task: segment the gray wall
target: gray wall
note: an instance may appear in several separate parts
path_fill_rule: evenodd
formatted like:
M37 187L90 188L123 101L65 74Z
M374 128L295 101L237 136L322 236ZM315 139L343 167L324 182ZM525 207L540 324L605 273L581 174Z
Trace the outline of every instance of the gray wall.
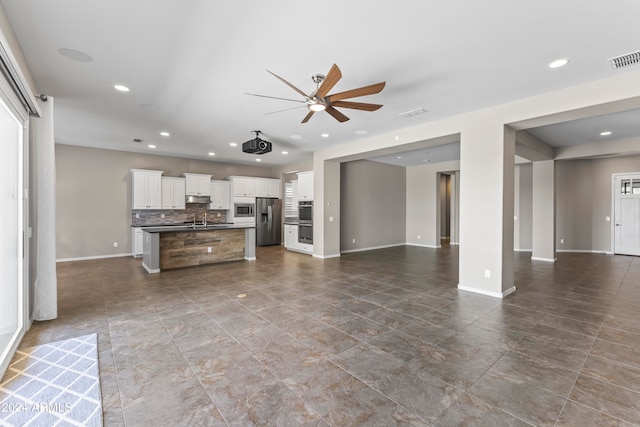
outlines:
M406 205L406 169L402 167L363 160L341 164L340 179L340 233L341 251L356 250L405 243ZM355 237L356 243L351 242Z
M519 178L518 185L515 190L516 191L515 204L515 210L517 218L514 222L514 250L530 251L532 248L532 188L533 176L531 163L516 165L516 174Z
M556 212L556 246L558 250L568 250L606 252L612 251L611 242L611 223L605 220L606 216L612 217L612 173L629 173L640 172L640 156L631 156L618 158L571 160L557 162L556 173L556 193L557 197ZM564 237L565 243L559 244Z
M178 176L184 172L212 174L214 179L222 179L230 175L242 175L280 178L280 174L267 167L249 166L145 154L88 148L56 144L56 217L57 258L62 259L106 256L131 253L131 181L129 172L131 168L162 170L165 176ZM118 242L119 247L113 248L113 242Z

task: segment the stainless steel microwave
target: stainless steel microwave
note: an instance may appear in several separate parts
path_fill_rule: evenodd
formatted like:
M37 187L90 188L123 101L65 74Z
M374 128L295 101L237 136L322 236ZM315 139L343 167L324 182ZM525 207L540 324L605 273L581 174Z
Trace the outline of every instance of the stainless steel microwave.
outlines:
M234 217L239 218L255 217L255 204L251 203L234 203Z

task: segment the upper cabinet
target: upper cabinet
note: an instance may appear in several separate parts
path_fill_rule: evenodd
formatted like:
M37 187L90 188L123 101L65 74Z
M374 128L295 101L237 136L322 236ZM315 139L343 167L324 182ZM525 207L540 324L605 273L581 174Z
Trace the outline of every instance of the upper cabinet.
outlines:
M208 209L225 210L230 209L230 185L229 181L211 180L211 202Z
M281 198L281 179L263 178L255 178L256 186L256 197L260 197Z
M232 195L235 197L256 197L256 183L255 178L247 177L234 177L236 176L227 178L230 180L231 186Z
M161 181L163 171L131 169L132 179L132 209L136 210L145 209L161 209L161 203L162 185Z
M186 181L186 196L211 196L211 181L212 175L200 174L186 173L181 174L185 177Z
M281 198L281 180L279 179L241 176L230 176L226 178L230 183L231 189L231 193L233 197L260 197Z
M186 187L185 178L173 177L162 177L162 209L185 209L185 199L186 193L185 191Z
M314 175L313 171L306 171L297 173L298 177L298 187L297 198L299 201L308 200L313 200L313 191Z

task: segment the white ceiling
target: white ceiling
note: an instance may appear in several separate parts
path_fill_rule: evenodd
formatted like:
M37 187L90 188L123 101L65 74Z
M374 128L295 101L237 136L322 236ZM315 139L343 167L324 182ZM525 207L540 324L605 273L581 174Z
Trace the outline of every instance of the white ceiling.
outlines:
M635 0L568 2L553 0L507 2L498 0L445 2L364 0L311 2L306 0L253 1L249 2L146 0L34 0L22 1L0 0L13 28L39 91L55 98L55 130L57 143L251 164L260 157L264 166L282 165L309 158L315 148L357 140L356 130L365 130L374 135L464 112L635 70L612 71L607 59L640 49L640 2ZM351 120L341 124L325 113L316 113L307 124L301 124L306 108L265 114L297 106L291 102L248 96L245 92L297 99L298 94L265 71L269 69L308 93L316 87L309 77L316 72L326 74L333 63L340 65L343 77L331 94L386 80L386 88L379 94L352 100L385 104L375 113L342 109ZM541 127L533 133L554 146L585 142L592 134L575 133L577 128L590 132L602 126L585 122ZM272 153L261 156L246 154L228 144L251 139L256 128L275 146ZM618 120L614 135L629 133L640 135L637 112ZM87 63L62 56L58 49L72 49L86 53L93 59ZM546 64L562 56L571 61L561 69L549 69ZM405 119L398 114L423 107L428 113ZM114 91L114 84L123 84L132 89L127 94ZM170 137L159 136L160 130L172 133ZM144 143L132 143L133 138L142 138Z

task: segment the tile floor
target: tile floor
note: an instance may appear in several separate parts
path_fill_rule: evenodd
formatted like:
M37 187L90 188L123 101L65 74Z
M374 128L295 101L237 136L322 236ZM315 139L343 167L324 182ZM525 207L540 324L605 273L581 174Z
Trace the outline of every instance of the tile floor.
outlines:
M560 254L557 264L530 261L528 252L515 254L517 292L502 301L457 290L457 248L434 249L400 247L345 255L338 259L320 260L274 247L258 248L257 261L179 270L149 276L135 259L122 258L59 263L59 319L34 324L21 345L25 347L93 332L98 332L105 426L153 426L307 426L477 425L488 426L621 426L640 425L640 258L589 254Z

